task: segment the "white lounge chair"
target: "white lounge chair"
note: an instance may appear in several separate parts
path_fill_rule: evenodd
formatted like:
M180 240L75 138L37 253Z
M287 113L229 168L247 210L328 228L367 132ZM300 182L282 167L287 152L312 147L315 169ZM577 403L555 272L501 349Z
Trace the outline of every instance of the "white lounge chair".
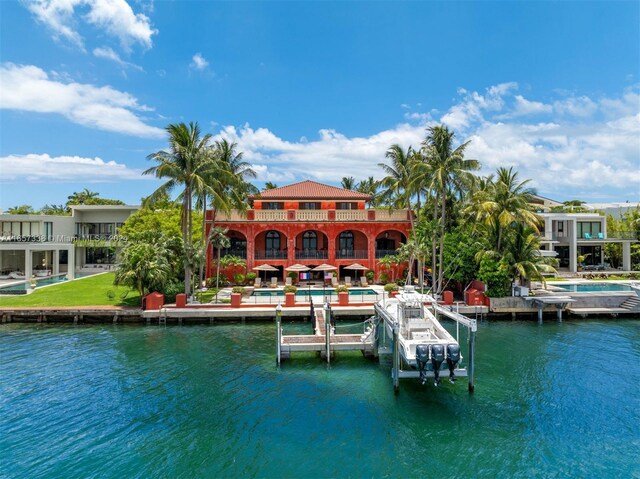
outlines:
M254 282L254 288L260 288L262 284L262 282L260 278L258 277L257 276Z
M285 281L285 285L289 286L292 285L292 278L288 276L287 276Z
M272 288L276 288L277 287L277 283L278 279L277 277L271 277L271 281L270 285Z
M351 287L351 277L349 276L345 276L344 280L345 282L345 286L349 287L350 285Z
M336 276L332 276L331 281L331 285L335 287L336 286L338 285L338 278Z
M366 276L362 276L361 278L360 276L360 285L364 287L368 286L367 280Z

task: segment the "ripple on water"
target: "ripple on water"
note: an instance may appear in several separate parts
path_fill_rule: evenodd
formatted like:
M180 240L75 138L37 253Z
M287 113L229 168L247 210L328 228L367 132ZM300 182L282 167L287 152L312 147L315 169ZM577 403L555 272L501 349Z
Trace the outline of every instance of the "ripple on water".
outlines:
M468 396L463 378L455 387L445 382L439 389L403 381L399 395L393 395L387 366L362 359L358 354L340 353L329 368L311 354L295 356L280 369L275 368L273 324L182 327L64 327L7 325L0 327L0 353L4 366L0 383L0 448L4 451L1 472L8 477L138 477L562 477L634 476L640 473L635 453L640 445L640 405L636 388L640 381L640 320L546 323L541 327L533 322L483 323L478 334L476 395ZM307 333L309 324L286 325L289 329Z

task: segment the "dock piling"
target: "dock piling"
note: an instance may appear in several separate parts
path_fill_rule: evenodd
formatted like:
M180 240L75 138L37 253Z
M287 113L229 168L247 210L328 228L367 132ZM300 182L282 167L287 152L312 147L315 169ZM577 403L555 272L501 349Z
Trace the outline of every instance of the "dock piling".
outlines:
M330 346L330 342L331 326L330 322L331 312L330 307L327 303L327 306L324 311L325 315L325 344L326 348L327 364L330 364L330 359L331 353Z
M399 376L400 364L399 337L399 327L397 321L393 326L393 337L392 341L393 353L393 358L392 375L394 391L395 393L399 393Z
M473 393L475 388L475 381L474 377L475 373L475 344L476 332L473 328L469 328L469 354L468 377L468 389L469 393Z
M277 343L276 348L276 360L278 368L281 364L281 351L282 331L281 326L282 306L279 302L275 309L276 313L276 339Z

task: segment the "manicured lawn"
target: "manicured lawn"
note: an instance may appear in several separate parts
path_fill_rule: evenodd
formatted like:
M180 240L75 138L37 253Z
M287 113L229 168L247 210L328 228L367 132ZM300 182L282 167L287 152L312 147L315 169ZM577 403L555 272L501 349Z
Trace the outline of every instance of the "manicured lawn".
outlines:
M115 273L105 273L77 280L62 283L37 289L30 294L17 296L0 296L0 307L24 307L37 306L41 307L106 306L110 305L121 306L140 306L139 294L135 291L123 286L117 287L113 285Z

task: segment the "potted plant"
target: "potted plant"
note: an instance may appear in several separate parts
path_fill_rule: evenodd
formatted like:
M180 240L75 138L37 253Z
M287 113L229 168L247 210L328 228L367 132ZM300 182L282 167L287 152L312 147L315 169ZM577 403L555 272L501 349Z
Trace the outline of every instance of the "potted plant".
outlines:
M374 271L369 270L369 271L366 272L365 277L367 278L367 282L371 284L374 282L375 275Z
M297 287L292 285L288 285L284 286L283 290L285 294L285 306L290 307L296 306L295 305L295 295L297 291Z
M336 293L338 294L339 304L341 306L347 306L349 303L349 297L348 288L344 285L340 285L335 288Z
M288 273L287 272L287 277L291 278L291 282L293 286L294 285L297 284L299 276L297 272L292 271Z
M236 307L234 308L240 307L242 295L245 293L245 288L241 286L236 286L232 288L231 299L231 307Z
M384 285L384 290L388 293L389 297L395 297L397 294L399 290L399 286L395 283L388 283Z

